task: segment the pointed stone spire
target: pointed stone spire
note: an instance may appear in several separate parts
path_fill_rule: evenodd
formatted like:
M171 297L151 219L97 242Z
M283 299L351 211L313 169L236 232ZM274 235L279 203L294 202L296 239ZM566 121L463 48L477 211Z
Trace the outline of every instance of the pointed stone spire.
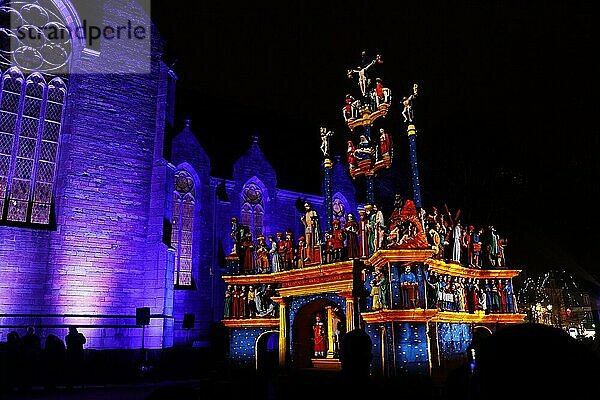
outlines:
M204 174L209 174L210 170L210 159L205 151L199 142L191 128L192 120L190 119L184 119L184 127L179 134L176 135L172 143L172 161L174 165L178 165L183 162L187 162L194 167L199 175Z

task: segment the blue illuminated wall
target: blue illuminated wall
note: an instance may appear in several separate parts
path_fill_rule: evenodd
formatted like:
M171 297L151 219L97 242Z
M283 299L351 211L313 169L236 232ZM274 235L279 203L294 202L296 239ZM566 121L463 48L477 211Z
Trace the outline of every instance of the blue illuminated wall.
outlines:
M466 350L472 339L472 330L470 324L450 323L438 323L437 326L438 342L440 357L443 360L457 360L464 359L466 355Z
M364 286L363 286L365 293L367 293L365 304L365 309L360 312L371 311L372 309L373 298L370 295L372 288L370 284L370 283L373 279L373 275L372 271L364 271Z
M400 275L403 271L403 268L398 264L392 264L390 268L390 276L392 304L392 308L397 309L402 307L400 287Z
M402 322L398 323L394 323L394 336L395 340L394 345L397 362L397 374L406 373L418 373L425 374L429 372L429 358L427 342L426 324L422 323L417 323Z
M166 162L161 159L165 127L168 118L167 93L170 70L160 60L162 44L157 36L152 45L152 74L128 75L78 74L69 77L68 96L63 123L53 199L55 223L41 228L0 226L0 308L2 332L33 324L43 329L44 334L54 333L63 338L68 324L78 324L88 339L87 348L139 347L142 331L135 324L135 307L148 306L155 317L146 331L146 347L158 347L170 344L163 334L171 323L168 310L168 256L166 246L161 243L164 208L164 189ZM98 53L76 46L76 68L83 71L105 69L112 65L149 61L132 56L142 51L133 40L125 50L103 49ZM143 12L135 1L107 1L100 12L107 24L122 15L132 15ZM67 1L56 0L57 7L66 14L74 10ZM65 15L66 19L75 19L77 15Z
M229 358L234 365L240 367L254 367L256 362L255 353L255 349L258 338L262 333L274 330L271 328L235 328L230 331L230 350Z
M365 331L370 337L373 344L371 370L374 375L381 375L392 376L406 374L429 374L429 356L427 342L426 324L422 323L396 322L390 322L381 324L366 324Z
M206 305L211 305L214 294L212 282L213 278L211 266L216 265L217 261L215 252L210 250L214 245L214 235L212 235L214 224L211 217L214 212L214 185L211 187L210 167L210 159L191 129L190 124L186 123L185 127L172 141L172 154L169 172L169 180L166 187L168 193L167 208L172 209L173 174L179 170L184 170L193 178L195 199L192 250L192 272L193 286L192 290L183 289L173 290L173 304L172 313L174 322L173 345L185 344L190 336L204 344L207 344L206 332L210 329L212 318L211 308ZM181 328L185 313L194 313L196 322L190 332ZM168 212L169 220L172 214Z
M142 331L135 321L136 307L151 307L151 325L145 329L145 347L156 348L190 343L208 344L210 325L222 318L224 257L231 250L230 217L240 216L242 186L252 178L260 179L265 195L264 235L292 229L297 238L304 232L295 203L300 196L310 201L321 216L325 216L322 195L299 193L280 188L275 171L256 141L249 143L248 151L235 162L232 177L211 177L210 158L200 144L206 134L200 126L187 125L178 135L174 135L173 104L176 76L162 61L163 42L154 30L150 74L78 74L69 77L68 92L58 158L54 196L54 223L40 228L28 226L0 226L0 337L4 338L12 328L23 334L27 325L34 325L43 336L52 333L64 338L69 324L77 325L87 338L87 348L140 348ZM173 279L175 254L168 241L173 208L174 173L182 167L193 177L196 196L194 210L192 274L195 285L189 290L175 290ZM115 63L125 65L138 62L135 56L142 51L133 43L120 51L111 48L94 51L75 46L78 71L107 70ZM134 0L107 0L98 11L108 26L119 16L143 12ZM334 184L351 205L355 205L353 188L341 169L334 176ZM67 20L77 19L76 9L66 0L55 0ZM195 314L195 326L189 330L182 329L183 316L188 313Z
M371 373L374 375L383 375L383 364L382 349L381 332L382 326L379 324L367 324L365 327L365 331L369 336L372 342L372 352Z

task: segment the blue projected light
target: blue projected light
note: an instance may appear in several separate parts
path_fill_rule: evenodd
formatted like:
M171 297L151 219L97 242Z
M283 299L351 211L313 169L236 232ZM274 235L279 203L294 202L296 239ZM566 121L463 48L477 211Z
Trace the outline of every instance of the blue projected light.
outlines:
M234 364L241 365L252 365L255 361L255 348L258 337L263 333L270 330L270 328L236 328L231 330L230 353L230 358Z
M412 134L413 135L409 135L409 145L410 163L412 171L413 197L414 204L417 208L421 208L421 195L419 179L419 174L417 156L416 139L416 135Z
M426 323L418 323L400 322L394 324L394 332L395 340L394 347L396 352L397 368L400 371L414 373L428 373L429 364L428 363L429 357L427 343Z
M448 323L438 323L438 336L440 344L440 356L446 360L455 360L464 358L466 355L466 350L472 339L472 334L470 324Z
M277 334L273 334L271 335L270 335L267 341L266 346L267 351L278 351L279 347L279 338Z

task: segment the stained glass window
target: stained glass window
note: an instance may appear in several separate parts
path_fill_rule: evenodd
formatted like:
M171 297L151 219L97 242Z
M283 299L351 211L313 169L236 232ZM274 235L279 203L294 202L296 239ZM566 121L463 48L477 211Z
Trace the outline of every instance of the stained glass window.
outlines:
M1 75L0 108L0 208L5 219L12 222L43 224L49 224L58 147L64 104L66 97L66 85L60 77L53 78L47 85L45 78L36 72L25 78L18 68L12 67Z
M346 221L346 210L347 208L344 200L339 193L333 196L332 205L333 218L339 220L340 220L342 228Z
M58 75L66 74L72 53L72 43L63 18L52 2L47 0L13 1L0 3L0 20L7 22L0 31L0 222L25 223L48 225L50 221L58 146L67 91L65 80ZM25 38L19 29L24 26L31 28Z
M16 141L15 136L19 111L20 100L24 78L21 72L16 68L12 68L1 75L0 86L2 90L0 92L0 204L3 211L5 207L5 200L7 197L11 174L11 165Z
M72 36L63 17L51 0L22 1L16 0L0 1L0 19L3 23L0 32L0 42L3 47L0 52L0 65L16 66L23 71L31 72L52 73L56 74L66 71L73 53Z
M194 182L190 174L184 170L178 170L175 175L175 183L172 225L172 231L171 242L176 251L175 256L174 280L175 286L192 286L192 252L195 196Z
M263 217L264 213L263 192L257 181L249 181L244 187L242 191L241 223L249 227L253 238L256 238L263 233Z

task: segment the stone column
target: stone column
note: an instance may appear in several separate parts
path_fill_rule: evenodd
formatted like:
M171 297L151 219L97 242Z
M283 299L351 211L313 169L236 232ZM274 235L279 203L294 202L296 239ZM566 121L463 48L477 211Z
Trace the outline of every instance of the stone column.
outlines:
M344 292L339 294L344 297L346 301L346 332L356 329L355 320L355 316L356 312L355 307L355 300L352 292Z
M281 297L272 297L272 299L279 304L279 367L284 369L287 365L287 357L288 347L287 343L288 331L289 328L288 323L288 319L287 298Z
M333 308L330 306L326 306L327 314L327 320L326 324L327 328L328 344L327 354L327 358L334 358L334 338L333 333L334 329L333 324Z

